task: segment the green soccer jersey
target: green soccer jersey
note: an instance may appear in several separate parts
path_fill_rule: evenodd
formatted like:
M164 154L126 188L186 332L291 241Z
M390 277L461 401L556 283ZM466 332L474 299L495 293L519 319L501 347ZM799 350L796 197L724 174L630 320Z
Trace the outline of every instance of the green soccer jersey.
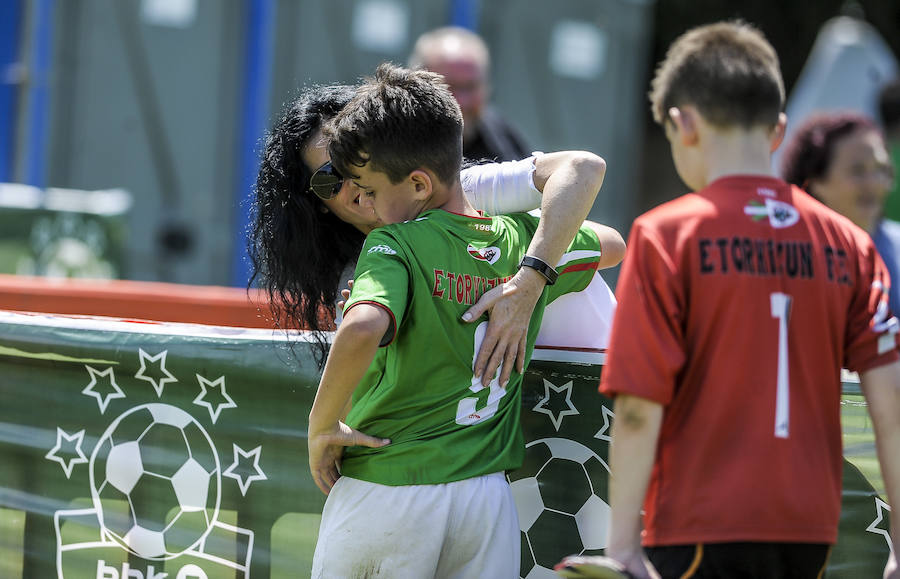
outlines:
M367 434L391 439L391 445L376 449L356 446L345 449L341 470L346 476L387 485L438 484L519 468L525 451L520 425L521 375L514 371L505 389L495 377L488 389L473 377L472 366L487 325L486 319L464 324L460 316L485 292L512 277L536 229L538 218L523 214L494 217L469 217L438 210L429 210L413 221L382 227L368 235L356 268L354 288L344 311L364 302L383 307L392 317L392 326L365 377L355 390L347 424ZM591 229L582 227L557 268L560 274L557 283L545 288L529 323L526 361L530 358L545 306L561 295L586 288L597 268L600 255L599 239Z

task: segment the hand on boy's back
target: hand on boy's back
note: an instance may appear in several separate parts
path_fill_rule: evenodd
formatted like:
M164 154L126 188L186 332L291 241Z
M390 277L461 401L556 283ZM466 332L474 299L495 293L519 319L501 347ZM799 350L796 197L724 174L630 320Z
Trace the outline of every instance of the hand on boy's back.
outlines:
M477 321L483 313L488 313L488 326L473 367L474 376L481 377L482 386L488 387L493 376L501 369L499 380L500 384L505 386L514 368L521 374L524 370L527 336L530 319L546 281L536 271L523 267L509 281L494 288L487 292L470 308L463 315L463 321L471 323Z

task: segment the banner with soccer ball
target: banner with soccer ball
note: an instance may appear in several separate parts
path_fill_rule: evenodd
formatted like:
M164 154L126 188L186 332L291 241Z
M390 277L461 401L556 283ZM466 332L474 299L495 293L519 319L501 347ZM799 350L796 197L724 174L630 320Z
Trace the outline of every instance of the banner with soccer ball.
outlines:
M306 448L306 422L319 378L305 334L288 338L276 331L0 312L0 578L133 579L294 578L308 576L324 497L309 476ZM555 577L551 569L563 556L575 553L602 554L607 544L610 429L614 420L611 402L596 393L604 356L595 352L538 347L526 375L522 403L526 450L523 467L507 474L518 508L522 545L522 578ZM840 537L830 559L828 577L877 577L889 553L887 505L881 498L871 433L859 397L851 391L845 401L847 455ZM403 545L385 545L386 552Z

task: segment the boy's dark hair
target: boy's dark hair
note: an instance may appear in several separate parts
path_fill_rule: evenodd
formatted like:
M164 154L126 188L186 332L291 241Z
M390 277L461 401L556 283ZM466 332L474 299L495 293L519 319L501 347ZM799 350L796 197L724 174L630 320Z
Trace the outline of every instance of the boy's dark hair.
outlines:
M840 140L855 133L872 131L880 133L876 124L866 117L852 112L818 114L806 120L796 131L784 151L781 162L781 173L784 180L807 190L810 181L822 178L826 175L831 164L835 147Z
M448 184L458 180L462 159L462 116L458 105L441 76L424 70L414 71L383 62L377 69L374 78L370 78L358 89L356 97L325 128L325 135L330 140L329 151L332 162L343 175L354 175L353 166L360 167L371 161L371 169L387 174L392 183L397 183L416 169L426 168L434 172L441 181Z
M694 105L706 121L718 127L738 126L748 128L761 125L774 126L784 105L785 93L776 52L757 28L739 21L720 22L691 29L679 37L670 47L665 58L658 67L651 85L650 99L654 120L661 125L666 122L669 108L687 105Z

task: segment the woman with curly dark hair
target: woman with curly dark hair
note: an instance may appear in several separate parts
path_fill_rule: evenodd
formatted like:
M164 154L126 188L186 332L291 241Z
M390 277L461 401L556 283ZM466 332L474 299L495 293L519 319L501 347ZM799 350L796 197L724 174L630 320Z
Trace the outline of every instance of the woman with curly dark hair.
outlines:
M307 192L313 172L305 164L300 152L314 136L319 135L322 125L344 107L355 93L351 86L327 86L308 90L293 102L268 134L256 185L252 228L247 246L252 266L251 284L258 280L267 292L275 322L289 329L309 328L317 332L316 360L321 366L328 348L320 331L329 329L332 320L322 318L322 313L333 309L343 270L356 261L366 233L355 225L350 214L345 220L338 216L341 206L332 199L324 200Z
M366 234L381 224L372 211L358 204L361 190L331 167L321 128L354 97L355 86L338 85L310 87L291 103L268 134L258 177L248 249L253 271L250 283L258 282L267 292L274 319L286 329L313 330L316 362L321 366L329 350L325 332L334 329L335 303L351 275ZM500 164L476 165L463 170L460 182L475 207L491 214L525 211L541 206L548 226L573 203L581 202L578 186L582 152L558 152ZM486 294L471 310L475 317L490 309L491 323L477 366L490 372L505 360L504 373L511 372L514 360L521 372L524 354L519 356L530 314L543 286L515 278ZM608 234L600 241L609 264L616 265L624 254L624 241L617 231L607 227ZM600 294L610 292L598 275Z

